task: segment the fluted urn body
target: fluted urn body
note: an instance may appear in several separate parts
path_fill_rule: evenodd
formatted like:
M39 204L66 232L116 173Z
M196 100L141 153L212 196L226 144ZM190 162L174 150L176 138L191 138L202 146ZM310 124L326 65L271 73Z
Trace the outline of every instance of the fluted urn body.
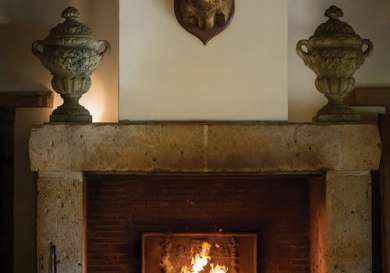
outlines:
M308 67L316 73L317 77L315 83L317 89L327 97L328 103L318 113L314 120L319 121L341 122L356 121L360 118L351 108L344 104L344 100L347 94L353 90L355 86L354 74L361 66L373 50L373 45L371 41L367 39L362 39L353 29L348 23L339 20L344 15L342 10L335 6L331 6L324 14L330 19L318 27L313 36L308 40L302 40L297 43L297 53Z
M108 41L98 40L94 40L91 29L79 21L80 13L75 7L69 7L63 11L62 16L65 20L50 31L49 35L45 40L35 41L32 46L33 54L37 56L41 62L53 75L52 82L53 89L60 94L65 102L55 110L53 112L50 118L50 122L92 122L92 117L87 109L79 104L79 100L83 94L87 92L91 85L91 74L97 67L104 55L110 47Z

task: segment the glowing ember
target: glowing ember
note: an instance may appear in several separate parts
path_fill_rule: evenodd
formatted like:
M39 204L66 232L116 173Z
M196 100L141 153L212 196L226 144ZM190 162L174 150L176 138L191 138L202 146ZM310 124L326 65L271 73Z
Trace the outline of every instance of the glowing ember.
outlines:
M205 270L205 269L208 265L210 260L211 260L210 253L211 245L207 242L203 242L201 247L201 251L200 252L195 254L191 259L191 270L189 270L187 266L185 266L181 267L181 273L199 273ZM210 268L209 273L226 273L228 272L228 268L226 266L217 264L209 264Z

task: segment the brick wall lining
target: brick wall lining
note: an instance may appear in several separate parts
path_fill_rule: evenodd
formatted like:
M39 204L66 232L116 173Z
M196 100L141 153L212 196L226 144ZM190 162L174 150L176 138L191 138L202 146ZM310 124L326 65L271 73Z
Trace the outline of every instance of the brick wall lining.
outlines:
M258 269L265 273L306 273L310 272L309 207L309 177L220 176L119 176L89 175L86 180L87 246L87 273L113 272L120 273L134 272L140 273L141 263L141 232L215 232L221 230L228 232L254 232L258 234L259 240Z

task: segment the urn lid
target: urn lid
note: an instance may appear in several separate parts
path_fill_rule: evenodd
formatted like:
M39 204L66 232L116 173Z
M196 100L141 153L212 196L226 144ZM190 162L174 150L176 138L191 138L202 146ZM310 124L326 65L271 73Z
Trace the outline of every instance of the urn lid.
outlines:
M92 38L92 30L86 25L79 21L80 17L80 11L74 7L68 7L63 11L61 16L65 19L62 23L60 23L52 29L51 29L47 40L54 40L57 38L73 37L74 38L78 37L87 38Z
M310 39L313 40L320 40L324 42L333 40L344 41L344 43L361 41L361 38L348 23L345 22L339 19L344 16L344 12L339 7L335 6L331 6L331 7L327 9L324 15L329 18L327 22L321 24L316 30L314 34Z

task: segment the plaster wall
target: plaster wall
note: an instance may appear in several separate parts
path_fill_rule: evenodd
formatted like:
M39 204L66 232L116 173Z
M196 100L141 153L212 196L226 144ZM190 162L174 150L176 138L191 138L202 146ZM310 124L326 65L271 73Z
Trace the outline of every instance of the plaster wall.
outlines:
M46 36L49 28L58 22L60 12L66 5L73 4L82 10L83 20L88 22L93 28L97 37L104 38L110 40L113 46L113 51L95 73L92 90L80 101L90 109L94 116L94 121L115 121L117 117L117 76L117 39L119 34L118 1L109 1L99 0L91 2L87 0L63 0L59 1L39 0L28 1L24 0L0 0L0 34L8 39L3 39L0 54L2 62L0 69L0 90L35 90L50 87L50 74L42 68L38 61L30 52L30 46L32 41ZM372 40L375 45L375 52L356 75L358 86L379 86L390 85L390 81L387 76L387 67L390 67L390 55L386 51L390 44L390 17L389 12L390 4L385 0L370 1L366 0L351 1L345 0L332 1L318 0L289 0L288 23L289 28L288 37L288 108L290 121L309 121L325 100L314 88L314 75L303 63L295 53L295 44L299 39L308 38L313 32L316 26L326 19L321 15L330 4L337 4L345 10L346 15L344 19L351 23L359 34ZM158 6L176 30L193 43L197 43L196 39L184 32L176 23L172 13L169 9L171 0L159 2ZM240 21L240 10L238 5L237 15L234 19L232 26L214 40L214 44L218 42L233 31L235 21ZM236 114L240 101L233 98L234 106L223 110L227 116L221 115L225 119ZM131 100L128 105L124 103L128 111L132 111L135 117L139 115L138 107L130 108ZM149 94L137 94L138 98L144 102ZM211 115L215 115L219 110L217 106L211 111ZM166 108L162 116L168 116L171 109ZM165 98L175 102L179 101L180 97ZM256 29L258 36L263 38L261 31ZM205 97L210 97L214 93L206 93ZM173 116L172 119L181 119L181 116ZM132 36L131 40L137 40L138 36ZM132 6L128 11L135 10L136 6ZM60 104L60 99L56 98L56 104ZM162 101L155 99L151 104ZM245 93L240 92L240 96L245 97ZM131 78L131 74L125 74L126 77ZM227 97L227 93L220 96Z
M146 1L131 2L123 0L121 8L123 29L121 64L120 104L119 119L280 119L287 110L279 107L288 107L288 121L310 121L321 106L326 103L326 99L315 89L314 83L315 75L296 54L295 47L298 40L309 38L319 24L327 19L322 15L329 6L335 4L344 9L346 15L343 19L349 22L362 37L371 39L376 47L374 53L356 74L357 86L389 86L390 82L386 72L390 64L390 54L386 53L390 45L390 23L389 2L385 0L359 0L355 1L345 0L288 0L288 68L288 94L281 92L270 92L268 87L281 79L274 75L268 77L269 81L263 81L249 90L247 80L251 78L252 72L256 72L258 79L262 79L262 64L267 59L259 58L255 51L242 42L242 33L246 30L262 42L256 46L267 48L264 41L275 29L276 13L271 24L264 24L254 21L249 25L243 22L245 17L262 17L259 7L267 8L264 0L259 6L254 5L250 13L246 10L251 4L238 2L236 14L230 27L216 38L205 48L194 37L187 33L177 24L172 11L172 0L163 1L157 4ZM217 59L209 56L209 52L217 52L217 55L224 57L229 44L236 46L238 56L249 54L253 57L246 65L253 67L250 75L231 69L230 72L235 82L221 92L222 85L226 84L225 77L221 76L220 88L214 83L207 85L207 72L210 72ZM155 14L145 22L143 9ZM232 67L241 65L236 58L230 58ZM280 96L288 96L288 106L280 104L283 100ZM196 71L197 79L188 76L188 71ZM282 1L273 1L273 6L283 5ZM281 78L285 70L277 71ZM285 50L276 46L275 50ZM199 83L198 77L202 79L203 83ZM172 44L172 40L181 42ZM278 59L269 62L274 64ZM172 68L173 63L177 69Z
M120 15L119 38L120 42L119 81L120 96L119 117L123 120L287 120L287 0L254 0L236 1L236 12L232 21L228 28L213 39L205 46L195 37L184 30L176 20L173 8L174 0L163 1L147 0L120 0Z

